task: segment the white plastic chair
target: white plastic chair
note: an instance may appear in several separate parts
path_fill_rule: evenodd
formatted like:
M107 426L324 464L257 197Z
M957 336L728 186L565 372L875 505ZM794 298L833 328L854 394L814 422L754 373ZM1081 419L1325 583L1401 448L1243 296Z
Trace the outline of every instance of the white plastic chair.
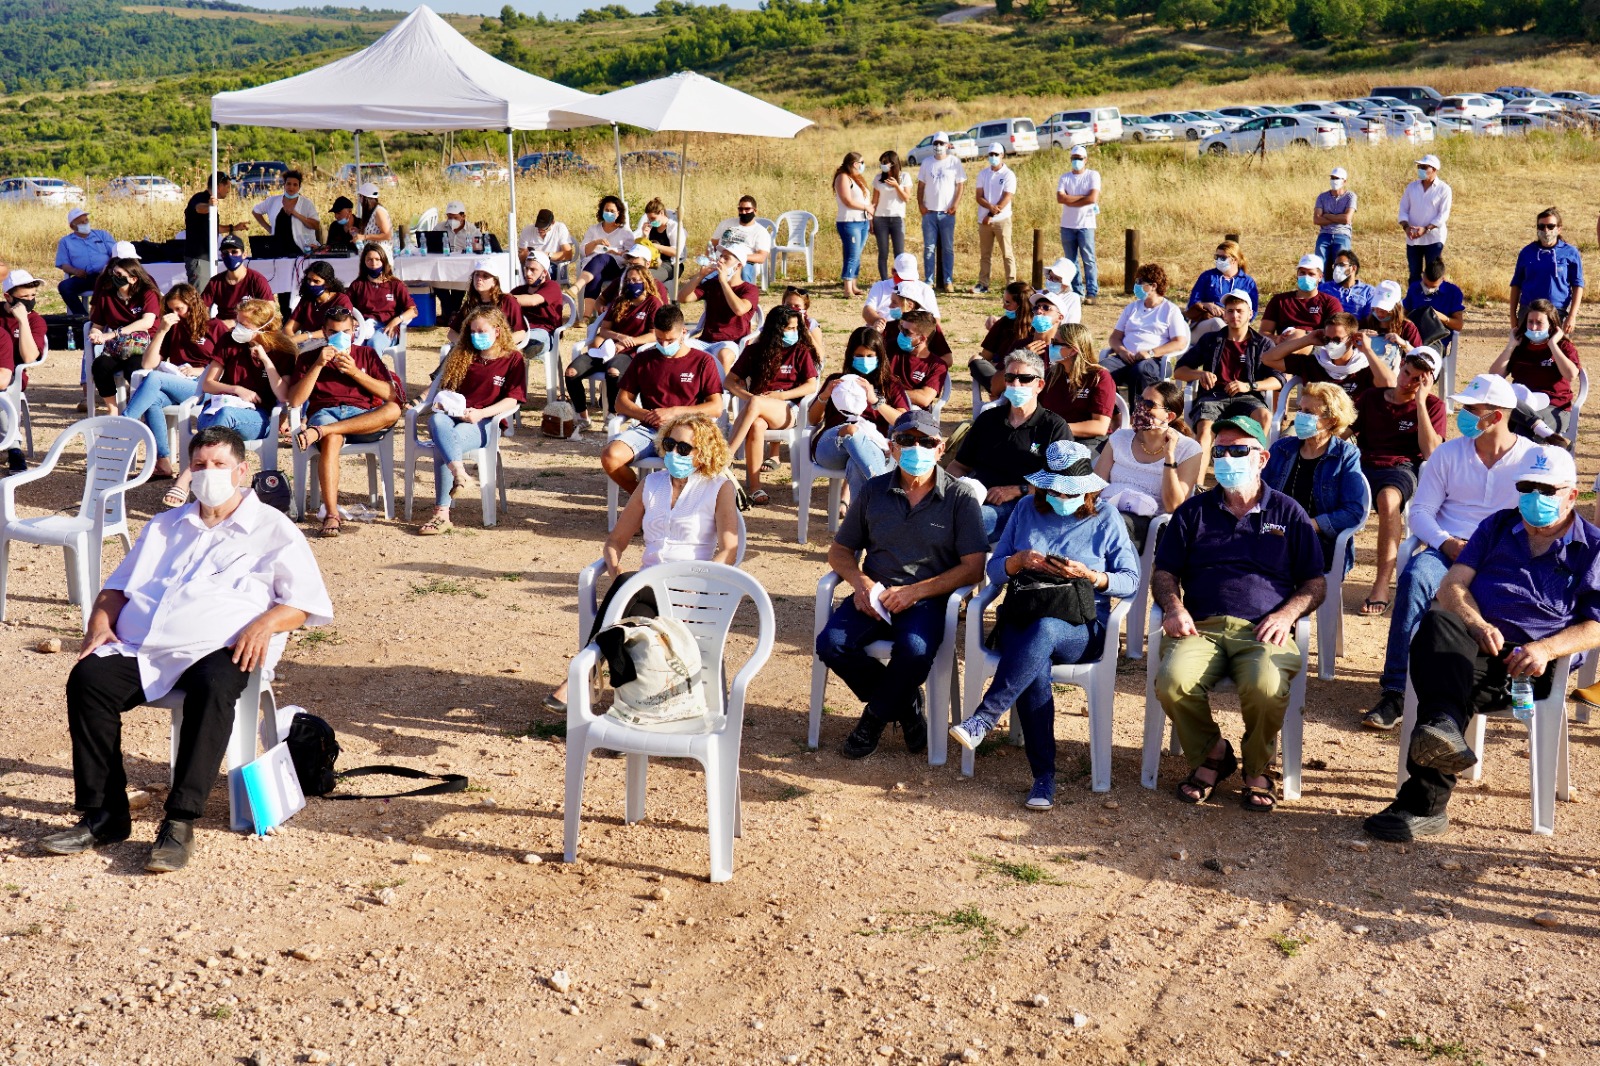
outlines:
M15 402L7 392L0 391L0 451L20 447L23 440L22 418Z
M1090 735L1091 785L1094 792L1105 792L1111 789L1112 732L1119 636L1133 601L1125 597L1113 605L1108 620L1102 654L1096 661L1080 664L1052 665L1051 682L1083 688L1087 702ZM964 697L955 715L962 719L980 706L986 684L998 667L1000 655L984 646L983 613L1003 591L1005 587L986 580L967 606ZM961 774L971 778L975 768L975 751L961 747ZM1024 743L1020 719L1013 708L1010 713L1011 743L1019 746ZM930 723L930 749L936 729L944 736L941 745L948 740L948 722Z
M346 440L341 449L340 458L353 455L366 457L369 503L376 504L381 500L384 518L390 520L394 517L393 485L394 481L394 427L389 427L377 441L362 443ZM296 519L303 520L307 512L309 492L309 506L314 509L320 499L320 481L311 465L311 455L320 453L320 441L313 443L309 449L302 449L293 442L293 511ZM289 410L291 441L296 438L305 418L302 408L294 407ZM276 435L274 427L268 435Z
M1296 621L1295 638L1300 656L1300 668L1291 683L1289 698L1280 737L1282 761L1283 799L1290 801L1300 799L1302 782L1303 716L1309 665L1309 618L1304 616ZM1182 753L1175 727L1171 726L1155 693L1155 681L1161 664L1160 649L1163 638L1161 609L1154 605L1150 610L1141 783L1147 789L1157 788L1162 750L1163 725L1167 726L1171 734L1170 749L1173 755ZM1212 697L1221 692L1235 691L1232 679L1225 677L1209 691Z
M91 609L102 585L101 556L104 539L118 536L130 551L133 544L127 521L126 492L147 482L155 467L155 442L153 434L141 422L120 416L97 416L78 421L58 437L38 467L0 479L0 621L4 621L10 545L12 541L64 548L69 602L81 605L85 632ZM42 479L54 471L68 443L82 436L86 452L84 486L77 513L19 518L15 491L23 485ZM141 446L145 457L139 474L131 476Z
M1127 625L1127 638L1125 654L1131 658L1144 654L1146 638L1145 626L1149 615L1150 593L1150 581L1155 568L1155 559L1158 534L1171 520L1171 513L1163 513L1152 518L1148 528L1140 560L1140 575Z
M620 509L620 486L608 476L602 475L606 481L607 507L607 532L615 528L618 513ZM636 456L630 464L642 482L644 476L648 472L664 468L664 464L659 455L641 459ZM619 437L625 424L621 416L614 415L607 417L605 429L607 443Z
M930 766L944 765L946 758L952 698L959 700L959 666L956 653L958 628L962 606L972 596L976 586L968 585L957 589L947 597L943 635L926 683L926 704L929 727L928 758ZM830 569L818 582L814 613L811 696L807 744L812 749L818 748L828 672L828 668L815 651L815 638L821 634L833 610L835 589L840 585L839 576ZM883 662L891 658L892 642L883 640L873 642L866 647L866 653ZM853 590L846 584L845 589L853 594ZM934 728L942 722L942 728Z
M439 213L437 207L429 207L414 221L412 228L412 232L437 229L439 224Z
M797 506L797 543L804 544L808 542L812 494L816 480L821 479L828 481L827 503L828 511L827 523L830 534L837 531L839 523L838 512L842 503L846 474L845 470L835 470L818 465L811 456L812 440L823 431L822 426L812 426L799 447L791 450L792 485Z
M760 288L764 292L768 289L774 277L774 271L776 256L775 250L777 245L777 225L774 220L759 216L754 223L767 231L771 248L765 263L756 265L760 283Z
M1441 375L1438 383L1440 388L1446 415L1451 415L1453 406L1450 398L1456 391L1456 371L1460 338L1460 331L1452 331L1443 354L1443 363Z
M578 630L578 641L580 648L586 642L591 631L598 609L599 597L597 587L598 580L605 571L604 559L600 558L579 571L578 582L578 609L579 613ZM733 566L739 567L744 560L746 548L746 526L743 514L737 513L738 544Z
M91 342L89 338L91 325L86 322L82 327L81 346L82 356L80 374L87 412L94 412L98 409L99 398L91 371L92 362L102 352L104 345ZM125 409L129 396L128 382L119 371L114 377L116 384L115 397L119 410Z
M1364 530L1370 519L1373 503L1373 494L1369 481L1362 475L1363 493L1362 517L1357 525L1340 531L1337 535L1326 578L1327 586L1325 598L1315 611L1317 621L1318 675L1321 680L1332 680L1335 675L1338 658L1344 656L1345 616L1343 590L1346 574L1343 562L1352 540Z
M245 688L234 706L234 720L226 755L231 829L239 833L254 828L241 769L257 758L259 738L260 750L269 749L284 739L278 732L276 699L271 687L272 667L281 656L289 635L281 632L270 639L267 666L259 667L248 675ZM150 701L149 706L169 709L171 713L170 765L175 766L183 715L184 691L175 688L162 698Z
M1570 657L1560 656L1546 667L1554 672L1549 696L1536 702L1529 726L1529 770L1531 805L1531 831L1538 835L1554 835L1555 799L1571 800L1568 725L1566 714L1567 686L1570 670ZM1408 675L1400 733L1397 786L1408 780L1407 763L1412 734L1417 722L1417 696ZM1465 772L1468 779L1475 782L1481 780L1487 718L1478 713L1468 725L1468 742L1479 760Z
M1563 431L1569 442L1568 450L1576 456L1576 447L1581 423L1580 419L1582 407L1586 401L1589 388L1589 379L1586 369L1580 367L1576 387L1568 413L1568 419Z
M24 374L42 368L48 359L47 351L41 351L38 359L31 363L19 364L14 370L11 383L0 394L9 401L10 408L4 423L4 430L0 430L0 450L21 446L29 457L35 455L31 417L31 406L23 386Z
M464 460L475 465L479 482L483 527L497 525L497 508L508 508L506 475L500 452L501 438L515 436L513 413L508 413L493 420L488 432L488 443L465 453ZM424 442L419 435L419 422L425 424L424 416L431 414L431 406L440 388L443 373L437 373L423 397L406 408L403 417L404 449L403 472L405 521L412 521L416 465L422 453L432 455L436 484L443 460L430 441Z
M590 643L573 659L569 669L563 855L566 862L576 861L586 771L590 753L599 748L626 754L626 823L632 824L644 818L648 757L692 757L705 768L711 882L726 882L733 876L733 839L742 834L739 756L748 686L769 659L777 631L770 599L757 579L735 568L713 563L663 563L634 575L621 589L608 610L604 623L613 624L636 592L651 587L662 616L680 619L695 633L705 668L702 677L710 715L657 729L643 729L591 711L588 678L600 659L598 646ZM724 655L730 623L746 597L757 612L757 645L728 685Z
M783 213L775 220L773 245L770 256L780 280L786 280L789 255L803 256L806 270L806 280L808 284L813 281L814 249L819 229L818 218L810 212L802 210L792 210ZM778 243L777 232L785 232L785 243Z
M562 298L564 317L562 323L553 330L538 328L529 330L528 345L537 337L543 339L543 351L539 358L543 364L546 389L546 402L550 403L565 398L562 382L562 369L560 359L560 349L565 333L576 321L578 307L575 299L569 293L564 293Z
M1276 403L1274 407L1272 418L1272 425L1275 431L1290 417L1288 405L1290 395L1296 388L1303 388L1304 383L1298 375L1288 375L1285 379L1283 386L1278 390Z

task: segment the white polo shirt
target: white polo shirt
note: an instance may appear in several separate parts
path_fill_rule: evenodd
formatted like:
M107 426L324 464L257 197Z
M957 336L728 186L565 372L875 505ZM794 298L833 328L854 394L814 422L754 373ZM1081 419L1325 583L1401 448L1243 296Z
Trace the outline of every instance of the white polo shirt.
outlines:
M941 160L930 155L919 164L918 180L924 187L922 193L923 207L930 211L947 211L956 203L960 194L960 188L966 179L965 167L952 151Z
M519 235L519 245L525 249L538 249L543 251L553 260L563 246L570 246L574 243L569 230L563 223L557 221L552 223L545 234L541 236L536 225L531 224L524 227Z
M1468 540L1484 518L1498 511L1518 507L1519 494L1515 486L1525 453L1536 445L1527 437L1516 435L1511 449L1490 468L1484 465L1471 438L1459 437L1441 443L1424 463L1409 511L1410 531L1429 546L1437 548L1452 537Z
M1101 176L1094 169L1086 169L1080 173L1068 172L1062 175L1058 183L1058 194L1081 196L1101 189ZM1067 229L1086 229L1097 228L1098 203L1081 207L1062 205L1060 227Z
M1008 192L1012 194L1013 200L1002 209L995 212L992 217L987 210L980 207L978 211L978 220L980 224L986 221L1000 222L1011 218L1017 186L1016 174L1008 167L1003 165L997 170L986 165L979 172L977 178L977 189L990 204L996 203Z

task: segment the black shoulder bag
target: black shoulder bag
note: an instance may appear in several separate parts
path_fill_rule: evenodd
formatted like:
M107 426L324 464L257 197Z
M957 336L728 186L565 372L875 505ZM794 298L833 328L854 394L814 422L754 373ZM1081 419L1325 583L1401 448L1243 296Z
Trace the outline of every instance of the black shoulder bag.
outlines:
M436 775L410 768L391 765L377 765L361 767L340 773L333 768L341 751L333 728L321 717L300 711L292 720L287 741L291 758L304 795L340 800L386 799L462 792L470 783L466 776L457 774ZM341 780L360 776L384 776L433 781L437 783L409 791L375 795L330 795Z
M1040 618L1055 618L1079 625L1087 624L1096 618L1096 609L1093 583L1086 578L1060 578L1025 570L1008 579L1003 600L996 613L996 622L985 644L992 650L997 647L998 633L1008 625L1025 626L1029 621Z

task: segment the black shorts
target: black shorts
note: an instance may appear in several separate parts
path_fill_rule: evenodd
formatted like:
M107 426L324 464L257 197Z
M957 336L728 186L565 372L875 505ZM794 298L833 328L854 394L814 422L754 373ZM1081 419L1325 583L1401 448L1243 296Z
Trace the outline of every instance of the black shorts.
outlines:
M1418 485L1418 476L1415 468L1409 461L1395 466L1375 467L1363 462L1361 468L1371 487L1375 506L1378 494L1385 487L1394 487L1400 494L1400 506L1403 508L1413 495Z
M1265 398L1258 392L1248 392L1233 396L1225 396L1195 399L1191 402L1189 416L1191 422L1215 422L1223 418L1239 415L1254 417L1253 412L1260 410L1271 410Z

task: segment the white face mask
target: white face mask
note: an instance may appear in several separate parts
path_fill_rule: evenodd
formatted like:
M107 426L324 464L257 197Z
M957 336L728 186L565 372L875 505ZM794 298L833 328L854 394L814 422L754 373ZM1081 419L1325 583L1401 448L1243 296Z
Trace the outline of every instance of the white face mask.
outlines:
M75 232L80 235L87 236L92 232L91 227L87 222L81 222L74 226Z
M990 155L988 158L989 165L994 169L999 169L1003 162L1003 156L997 155Z
M458 231L462 229L464 225L464 220L456 219L450 219L449 224L452 230L456 230Z
M891 164L884 162L886 163L880 163L881 172L886 174L890 172L891 168Z
M1342 285L1349 277L1350 273L1348 267L1341 265L1333 267L1332 277L1335 282Z
M238 488L234 482L234 468L226 469L208 468L195 471L192 476L191 488L197 500L202 504L211 508L218 508L233 498L238 492Z
M1342 188L1344 184L1344 180L1335 178L1336 179L1330 179L1330 190L1335 193L1338 193Z
M1232 259L1225 257L1217 257L1214 261L1215 269L1220 273L1228 273L1232 264Z
M243 344L249 343L256 335L256 331L242 324L237 324L231 331L231 338L238 343Z
M936 158L942 159L948 154L948 146L944 145L936 144L933 149Z

